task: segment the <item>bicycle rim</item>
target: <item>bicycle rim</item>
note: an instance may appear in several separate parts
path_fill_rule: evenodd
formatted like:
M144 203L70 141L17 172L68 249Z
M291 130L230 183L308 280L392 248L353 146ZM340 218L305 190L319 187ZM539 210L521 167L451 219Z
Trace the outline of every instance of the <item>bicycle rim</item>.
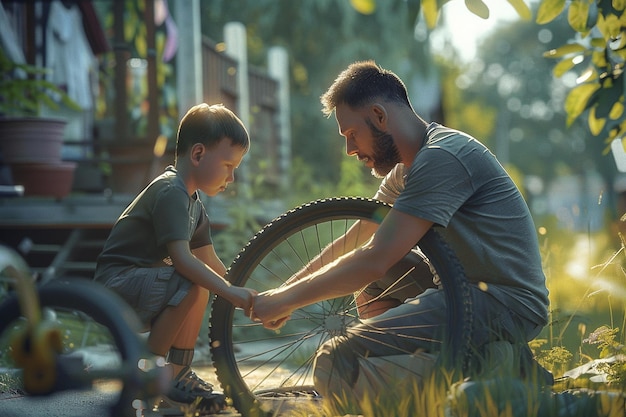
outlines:
M134 416L143 407L147 392L154 391L150 396L156 396L158 383L138 367L141 359L150 357L138 335L139 324L131 309L101 286L85 280L58 280L37 288L38 297L44 320L62 332L63 351L56 359L56 379L50 392L91 389L100 390L104 399L102 405L110 409L111 415L124 416ZM9 346L14 331L27 325L21 313L17 297L12 295L0 303L0 358L5 365L12 363ZM36 391L35 395L48 393Z
M276 415L304 401L320 399L312 385L313 362L316 350L328 339L345 331L358 317L353 296L328 300L297 310L285 327L278 332L267 330L257 323L253 323L226 300L218 297L213 301L210 323L210 336L213 361L219 381L239 412L245 417ZM315 201L296 208L273 220L254 236L233 262L226 276L234 285L247 287L262 291L278 287L319 253L329 243L346 232L358 219L380 223L391 207L377 200L349 197L342 197ZM455 307L448 312L448 333L443 345L455 348L442 350L441 361L451 367L463 367L468 356L471 327L471 304L468 297L469 291L461 268L453 253L432 229L420 242L420 249L427 255L441 278L446 291L447 304Z

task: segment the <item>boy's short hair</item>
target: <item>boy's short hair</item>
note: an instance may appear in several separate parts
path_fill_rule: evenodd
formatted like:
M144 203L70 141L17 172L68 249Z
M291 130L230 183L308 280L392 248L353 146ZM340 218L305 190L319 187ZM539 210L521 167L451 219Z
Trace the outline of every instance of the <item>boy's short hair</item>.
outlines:
M189 151L194 144L200 143L210 148L218 144L223 139L228 137L231 141L233 146L238 146L246 150L249 149L250 143L249 135L242 121L230 110L221 104L211 105L204 103L194 106L182 117L177 134L176 156L182 155Z
M354 62L341 72L330 87L321 97L322 111L326 116L330 116L338 104L346 103L351 109L356 109L377 99L404 104L411 107L405 84L396 74L379 66L372 60Z

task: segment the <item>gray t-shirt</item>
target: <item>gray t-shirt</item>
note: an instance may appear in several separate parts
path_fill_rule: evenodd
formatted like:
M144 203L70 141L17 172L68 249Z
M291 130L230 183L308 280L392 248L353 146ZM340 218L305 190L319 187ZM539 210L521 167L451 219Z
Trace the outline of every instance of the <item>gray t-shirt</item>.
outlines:
M498 300L540 325L547 324L548 308L548 291L546 286L535 228L530 212L521 194L509 176L493 154L481 143L464 133L433 123L428 127L424 143L409 169L399 163L385 178L374 198L393 204L394 209L433 222L449 245L453 249L463 266L467 277L471 282L487 284L487 290Z
M111 277L132 266L147 267L156 265L169 258L166 247L166 243L177 240L185 240L190 242L190 250L211 244L210 225L206 211L197 193L189 196L185 186L174 167L170 166L144 189L124 211L115 223L99 257L95 277L99 282L105 282Z

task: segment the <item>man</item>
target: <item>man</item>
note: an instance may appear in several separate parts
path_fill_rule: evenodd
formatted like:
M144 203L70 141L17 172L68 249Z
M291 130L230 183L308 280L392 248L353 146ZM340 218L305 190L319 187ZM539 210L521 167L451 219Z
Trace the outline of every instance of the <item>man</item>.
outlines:
M329 117L334 111L340 134L346 139L346 153L364 162L375 176L385 177L375 197L393 203L393 208L364 245L338 258L331 264L308 275L295 277L285 286L257 295L252 316L269 328L279 328L295 309L323 300L352 294L376 281L409 252L430 227L435 227L459 258L471 283L475 320L472 343L477 347L500 341L521 346L536 336L547 322L548 298L535 229L529 210L516 186L492 153L482 144L468 135L422 119L412 108L403 82L393 73L379 67L371 61L353 63L341 73L321 99L324 113ZM344 335L331 339L318 352L315 374L315 385L325 396L353 397L356 401L365 394L378 395L386 390L372 382L371 367L364 361L418 352L424 357L436 355L444 329L446 310L443 289L430 287L420 295L363 321Z

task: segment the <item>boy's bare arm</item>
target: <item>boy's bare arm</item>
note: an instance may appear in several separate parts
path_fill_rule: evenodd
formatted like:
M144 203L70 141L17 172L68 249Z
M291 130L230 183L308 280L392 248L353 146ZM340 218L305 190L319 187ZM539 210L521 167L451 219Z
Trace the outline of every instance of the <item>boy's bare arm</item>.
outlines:
M225 298L235 306L243 309L248 316L256 291L246 288L232 285L222 277L219 273L190 251L188 242L183 240L169 242L167 245L168 252L175 268L179 273L194 283L201 286L218 295ZM206 249L199 251L202 257L208 256L209 251ZM219 263L223 268L223 263Z
M225 276L227 268L226 267L218 256L213 245L207 245L202 247L192 250L192 254L208 266L219 275L223 277Z

